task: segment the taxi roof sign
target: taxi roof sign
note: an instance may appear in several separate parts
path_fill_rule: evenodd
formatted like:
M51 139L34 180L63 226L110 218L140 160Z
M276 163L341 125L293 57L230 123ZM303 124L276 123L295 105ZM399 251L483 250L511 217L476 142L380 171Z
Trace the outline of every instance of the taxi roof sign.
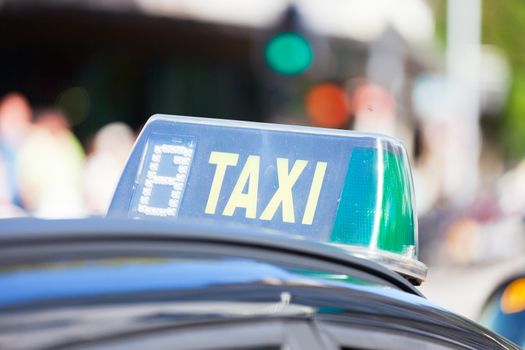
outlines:
M138 138L117 187L107 216L126 216L132 218L163 218L167 219L208 221L221 225L241 224L270 229L340 247L351 253L380 263L418 283L425 279L426 266L417 260L417 229L411 175L405 149L399 142L386 136L358 133L350 131L190 117L154 115L147 123Z

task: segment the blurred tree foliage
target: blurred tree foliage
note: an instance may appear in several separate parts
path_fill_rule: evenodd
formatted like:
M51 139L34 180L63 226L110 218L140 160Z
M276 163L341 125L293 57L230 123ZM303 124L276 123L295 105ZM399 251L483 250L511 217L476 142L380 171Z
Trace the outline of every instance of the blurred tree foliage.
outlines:
M505 52L511 65L512 76L511 88L500 129L500 139L506 152L512 159L525 157L525 39L525 2L521 0L483 0L483 20L482 25L483 43L498 46Z
M482 0L482 38L483 44L495 45L504 51L511 66L511 86L505 107L497 123L490 121L486 124L497 127L498 142L509 160L517 160L525 157L525 0ZM436 26L438 39L445 45L446 39L446 7L447 1L441 0L435 0L432 2L436 16ZM447 0L451 1L462 1L460 0Z

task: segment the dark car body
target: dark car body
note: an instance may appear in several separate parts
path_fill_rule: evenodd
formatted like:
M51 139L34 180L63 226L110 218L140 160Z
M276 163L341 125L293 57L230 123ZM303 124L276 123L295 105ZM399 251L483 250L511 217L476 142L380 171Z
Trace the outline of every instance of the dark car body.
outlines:
M132 349L136 348L233 349L516 349L512 343L472 322L432 304L401 276L375 263L352 256L337 248L268 231L255 233L244 227L222 227L157 221L107 220L88 219L68 221L3 220L0 230L0 349Z

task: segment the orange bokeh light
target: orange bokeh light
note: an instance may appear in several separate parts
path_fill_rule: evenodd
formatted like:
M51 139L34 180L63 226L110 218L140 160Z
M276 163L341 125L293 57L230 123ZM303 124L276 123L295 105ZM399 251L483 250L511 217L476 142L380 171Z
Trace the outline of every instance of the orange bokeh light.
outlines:
M505 289L501 297L500 306L502 311L507 314L520 312L525 310L525 278L519 278L508 285Z
M344 90L336 84L328 83L324 83L314 86L309 92L306 98L306 109L312 123L316 126L331 128L345 127L349 119L350 110L350 105L349 100Z

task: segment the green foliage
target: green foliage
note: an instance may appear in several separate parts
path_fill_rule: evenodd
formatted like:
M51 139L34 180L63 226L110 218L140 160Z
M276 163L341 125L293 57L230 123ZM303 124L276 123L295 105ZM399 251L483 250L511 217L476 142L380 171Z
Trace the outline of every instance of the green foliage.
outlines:
M503 111L497 127L499 131L498 143L509 158L515 160L525 157L525 0L482 0L482 40L483 44L495 45L504 51L511 66L511 86L506 106ZM447 1L443 0L432 1L433 8L436 18L436 38L441 43L446 43L446 11ZM450 1L462 1L460 0L447 0Z
M446 17L447 13L446 12L446 7L447 1L443 0L432 1L432 6L435 17L435 29L436 37L439 43L443 45L446 43L446 22L447 24Z
M504 51L511 66L512 76L511 89L503 115L500 137L500 141L506 154L512 159L518 159L525 156L525 31L525 2L521 0L483 0L483 18L482 23L483 43L495 45Z
M513 77L513 82L511 92L508 101L507 107L504 114L502 131L500 137L502 143L508 155L513 159L517 159L522 158L525 154L525 67L519 67Z
M483 43L496 45L505 51L509 60L514 68L525 69L525 42L524 38L525 30L525 2L522 0L483 0L483 22L482 26L483 34Z

